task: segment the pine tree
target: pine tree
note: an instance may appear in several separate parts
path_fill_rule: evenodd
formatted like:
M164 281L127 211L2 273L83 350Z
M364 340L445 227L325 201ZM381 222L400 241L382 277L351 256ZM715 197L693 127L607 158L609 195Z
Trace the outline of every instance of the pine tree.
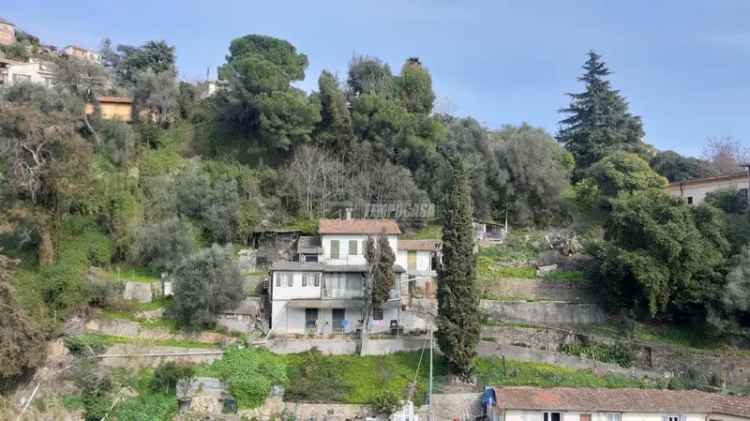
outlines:
M644 132L640 117L631 115L628 110L628 103L618 91L613 89L606 78L611 72L598 54L590 50L586 63L582 66L585 72L578 80L585 83L585 92L567 94L571 99L570 106L559 111L570 116L560 121L561 127L557 138L574 156L576 163L575 179L580 179L584 170L614 149L621 148L636 152L643 147L642 142Z
M476 257L474 253L474 233L472 225L472 214L471 193L467 171L461 159L450 155L448 160L452 168L446 201L443 211L443 235L442 262L438 268L438 298L437 337L440 348L447 358L453 371L466 380L470 377L472 369L472 361L475 356L480 333L479 295L476 280Z

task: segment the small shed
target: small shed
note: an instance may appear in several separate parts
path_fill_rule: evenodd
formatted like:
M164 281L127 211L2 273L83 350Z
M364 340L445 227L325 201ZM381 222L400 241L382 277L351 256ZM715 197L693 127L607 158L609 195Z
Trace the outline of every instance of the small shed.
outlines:
M179 380L177 386L177 399L179 408L181 413L190 412L195 412L203 414L236 413L237 409L237 403L234 397L230 394L226 385L217 378L207 377L196 377L192 378L184 378Z

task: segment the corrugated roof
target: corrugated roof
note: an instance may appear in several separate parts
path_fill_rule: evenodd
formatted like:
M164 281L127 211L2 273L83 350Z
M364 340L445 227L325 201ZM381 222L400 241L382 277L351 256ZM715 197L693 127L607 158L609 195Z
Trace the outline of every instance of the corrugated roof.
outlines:
M498 408L521 410L553 410L599 412L632 412L655 413L716 413L740 416L750 416L750 397L729 396L696 391L679 391L647 389L604 389L582 388L553 388L549 389L529 387L505 387L496 389Z
M399 240L398 245L398 249L402 250L423 251L433 251L439 249L441 242L438 240Z
M321 219L319 222L319 234L367 234L374 235L378 234L393 235L400 235L401 231L397 223L391 219Z

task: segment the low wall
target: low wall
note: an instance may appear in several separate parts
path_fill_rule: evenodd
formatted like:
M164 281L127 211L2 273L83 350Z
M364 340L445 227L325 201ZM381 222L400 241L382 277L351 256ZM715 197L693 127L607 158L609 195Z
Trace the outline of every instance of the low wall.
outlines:
M117 344L109 347L105 353L99 356L100 364L110 367L123 367L131 369L137 369L149 367L156 367L162 363L168 361L172 361L197 364L200 363L210 363L222 357L223 353L220 349L204 348L190 348L159 346L153 346L147 347L142 345L130 344Z
M593 298L590 290L591 284L587 281L561 281L542 279L500 278L490 280L483 280L480 285L485 295L500 297L512 297L522 299L549 300L573 302L593 302Z
M323 339L312 338L306 339L298 339L281 337L272 339L262 345L266 348L275 353L281 354L298 353L307 351L316 348L325 354L338 355L355 354L359 340L343 338ZM403 337L391 339L370 339L368 342L368 350L367 355L384 355L389 353L405 351L415 351L429 346L428 339L423 337Z
M600 373L611 373L627 375L639 378L645 377L656 378L664 377L665 373L651 370L645 370L637 368L625 368L613 363L604 363L589 359L552 351L547 351L517 346L481 341L478 347L478 354L481 356L502 356L511 359L520 361L537 362L559 365L574 369L584 369L593 370Z
M583 325L604 323L608 320L606 314L597 304L588 304L557 302L533 302L481 300L480 308L487 313L490 320L496 320L506 322L519 322L537 324L562 326L575 325Z

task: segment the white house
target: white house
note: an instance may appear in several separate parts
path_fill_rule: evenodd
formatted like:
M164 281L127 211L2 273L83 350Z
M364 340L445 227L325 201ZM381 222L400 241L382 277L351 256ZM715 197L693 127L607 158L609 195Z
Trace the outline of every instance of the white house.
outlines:
M298 261L280 261L273 264L271 270L270 294L272 307L271 328L275 334L315 334L319 335L337 332L345 333L354 332L362 328L364 303L364 283L368 269L364 253L365 244L369 237L385 234L393 251L398 250L398 236L401 232L395 221L386 219L346 219L342 220L321 219L319 225L319 238L303 237L298 244ZM371 318L371 332L382 332L399 326L400 312L400 287L405 270L397 264L393 267L396 274L396 284L392 290L388 301L380 308L374 309Z
M16 84L29 82L43 85L50 88L54 84L55 78L54 70L51 64L43 61L33 60L29 62L20 62L8 59L0 58L0 87L5 86L11 86Z
M552 388L548 389L529 387L504 387L495 389L496 401L494 418L506 421L731 421L750 420L750 397L731 396L697 391L683 391L635 389Z
M434 259L438 254L441 246L440 240L399 240L396 263L400 266L406 268L408 280L408 286L410 294L414 294L420 292L426 296L430 296L434 294L436 287L435 281L437 276L435 268L433 267Z
M707 194L713 192L722 190L747 191L750 182L750 178L747 171L743 171L735 174L718 176L674 182L670 183L667 187L667 191L671 196L685 200L689 204L702 204Z

